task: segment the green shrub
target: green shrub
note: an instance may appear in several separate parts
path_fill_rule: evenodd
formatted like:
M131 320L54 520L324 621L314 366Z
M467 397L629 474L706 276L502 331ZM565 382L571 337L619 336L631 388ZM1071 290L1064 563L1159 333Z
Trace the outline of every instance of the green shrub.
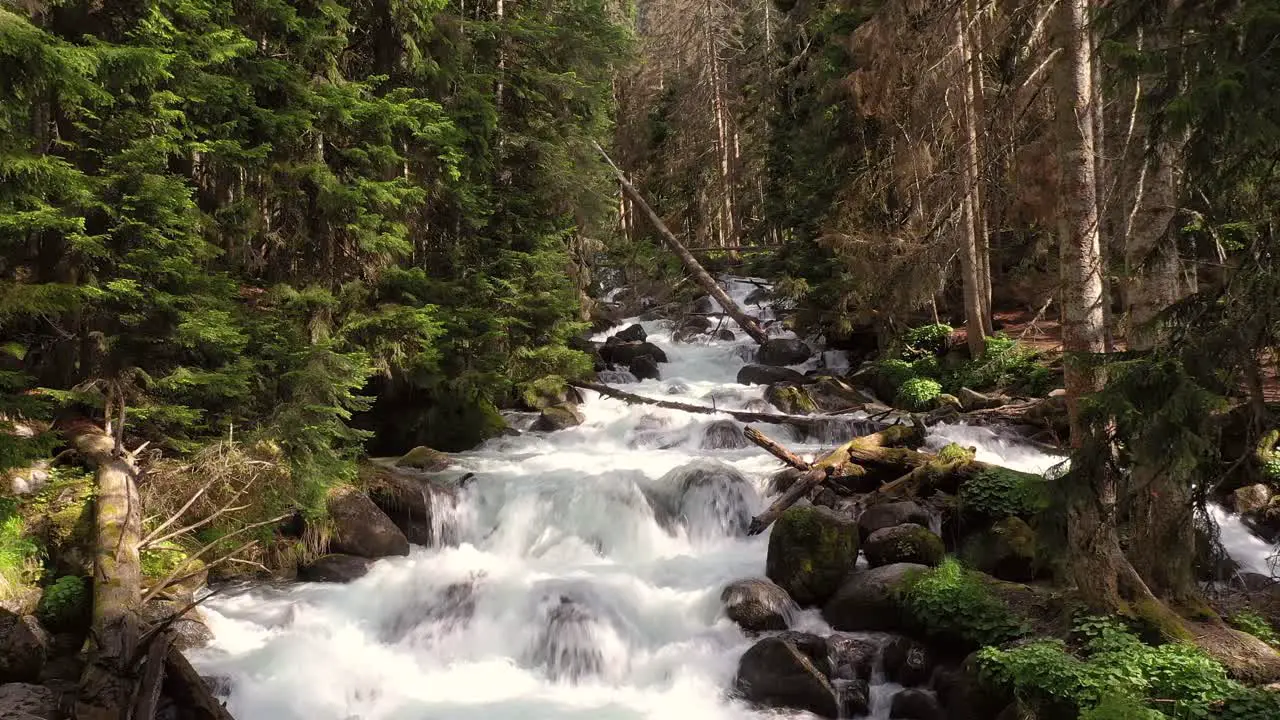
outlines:
M930 356L935 356L943 354L949 349L951 336L954 331L950 325L938 323L910 329L905 335L903 339L905 346L901 354L904 360L913 360Z
M965 569L953 558L947 558L938 567L909 578L899 590L904 607L912 621L929 635L951 640L956 640L975 646L997 644L1019 636L1025 631L1006 604L993 594L982 575Z
M962 508L967 512L979 514L992 519L999 519L1012 516L1025 518L1036 514L1048 507L1049 497L1047 482L1042 476L996 467L989 467L967 479L960 487L958 495Z
M928 378L914 377L902 384L895 397L895 405L900 408L911 411L923 411L931 408L934 401L942 393L942 386L936 381Z
M1246 609L1237 613L1230 618L1230 624L1240 630L1256 637L1272 646L1280 647L1280 636L1266 619L1251 609Z
M38 580L41 572L41 548L28 534L20 511L18 500L0 496L0 600L9 600L17 597L23 588L29 588Z
M934 356L929 356L910 363L914 377L929 378L937 380L942 380L945 374L941 363L938 357Z
M46 627L56 632L77 629L88 615L91 596L87 581L83 578L75 576L65 576L58 579L51 585L46 587L40 599L36 612L37 616Z
M1224 667L1191 644L1171 643L1153 647L1145 644L1122 623L1112 618L1086 617L1076 623L1073 636L1078 646L1073 653L1061 640L1040 641L1012 649L984 648L978 654L979 668L985 678L1009 689L1032 705L1070 703L1082 711L1081 720L1111 720L1115 718L1158 718L1166 715L1176 718L1214 718L1225 700L1242 695L1243 687L1228 678ZM1152 715L1147 705L1158 699L1161 714Z
M1258 720L1264 718L1280 718L1280 692L1251 688L1241 688L1237 692L1223 700L1220 707L1213 717L1223 720Z
M562 377L557 375L549 375L530 382L521 384L519 388L520 398L525 407L538 410L564 401L567 395L568 387L566 380Z
M975 458L975 452L956 443L952 442L937 451L936 458L940 461L950 463L950 462L971 461Z
M896 390L909 380L917 376L912 363L902 360L892 359L877 362L875 366L877 373L884 384Z
M1008 388L1039 397L1049 391L1055 383L1055 377L1052 371L1040 362L1038 354L1032 349L1018 344L1014 339L1001 335L993 335L985 338L985 352L981 359L969 361L952 373L947 382L948 387L954 389L965 387L979 391Z
M1280 481L1280 451L1277 447L1280 442L1280 430L1273 430L1264 434L1258 444L1256 455L1260 464L1262 473L1267 479L1274 481Z

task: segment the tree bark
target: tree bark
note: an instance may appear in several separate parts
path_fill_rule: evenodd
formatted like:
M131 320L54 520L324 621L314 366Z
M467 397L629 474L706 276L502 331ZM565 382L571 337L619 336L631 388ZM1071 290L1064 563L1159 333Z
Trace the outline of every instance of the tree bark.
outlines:
M773 455L787 465L803 472L811 470L811 465L775 441L769 438L755 428L748 426L743 429L744 436L750 441Z
M961 64L961 123L964 135L964 146L962 155L964 186L959 237L963 292L966 315L966 334L971 357L980 358L985 350L985 334L988 323L984 315L984 285L981 278L981 257L978 249L981 207L977 196L978 178L977 120L974 105L970 49L965 24L966 15L963 5L956 15L956 42Z
M706 271L698 261L676 237L630 182L599 144L594 145L615 173L623 189L641 209L649 219L670 249L677 254L698 283L704 288L756 343L762 344L767 341L768 337L755 318L748 315L734 302Z
M966 0L965 10L968 46L968 63L971 100L969 104L971 117L970 134L972 141L969 148L975 223L975 243L980 300L985 333L990 334L994 333L992 313L992 296L989 227L987 216L988 209L983 184L983 154L979 139L978 127L986 116L984 79L983 72L981 20L978 0Z

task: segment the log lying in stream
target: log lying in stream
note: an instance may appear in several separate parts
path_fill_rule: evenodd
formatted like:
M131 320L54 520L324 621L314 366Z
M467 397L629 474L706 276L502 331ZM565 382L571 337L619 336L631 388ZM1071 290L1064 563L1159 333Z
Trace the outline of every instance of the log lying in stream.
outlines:
M771 413L762 413L725 409L646 397L623 391L611 386L591 381L573 381L571 385L581 389L592 390L606 396L621 400L629 404L645 404L663 408L687 412L706 414L725 414L743 422L782 424L806 428L821 427L841 419L836 416L801 416Z
M595 146L615 173L623 190L642 210L666 244L680 259L696 280L722 307L756 343L763 344L769 339L756 318L746 314L725 292L690 252L669 229L636 188L632 185L623 172L600 146L597 142Z

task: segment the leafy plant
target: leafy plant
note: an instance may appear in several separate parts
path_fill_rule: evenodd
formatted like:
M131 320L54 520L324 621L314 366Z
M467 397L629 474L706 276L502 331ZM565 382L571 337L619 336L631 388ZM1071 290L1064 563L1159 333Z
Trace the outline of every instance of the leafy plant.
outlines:
M902 384L895 397L895 405L903 409L914 411L920 411L929 409L934 401L942 392L942 386L936 381L930 378L912 377Z
M943 323L937 323L910 329L903 338L904 347L901 354L904 360L916 360L922 358L944 354L950 348L950 340L954 330L951 326Z
M88 614L91 595L86 579L76 576L63 576L44 589L37 608L36 615L44 625L54 631L71 630L77 628Z
M972 476L959 487L958 496L962 507L967 511L980 514L994 520L1011 516L1028 517L1036 514L1048 507L1049 497L1047 481L1042 476L991 466Z
M938 567L918 574L900 588L901 599L910 619L929 635L956 640L975 646L998 644L1023 634L1024 629L1005 603L993 594L981 574L967 570L953 558L947 558Z
M23 518L19 511L19 503L15 498L0 497L0 600L11 599L21 588L29 586L39 579L41 570L40 561L42 551L39 545L27 534Z
M1230 624L1242 631L1254 636L1263 641L1275 647L1280 647L1280 636L1267 620L1251 609L1244 609L1230 617Z

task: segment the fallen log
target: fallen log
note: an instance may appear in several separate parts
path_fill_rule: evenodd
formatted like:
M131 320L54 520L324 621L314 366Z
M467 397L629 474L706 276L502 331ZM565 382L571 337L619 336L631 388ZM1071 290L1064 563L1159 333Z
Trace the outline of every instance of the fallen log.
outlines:
M170 647L165 663L165 674L163 686L163 693L173 700L183 711L182 716L191 720L234 720L233 716L213 694L203 679L180 651L175 648Z
M747 425L743 431L744 436L750 441L764 449L792 468L805 472L811 469L810 464L754 428Z
M787 509L812 489L842 471L852 468L864 471L854 460L854 453L861 454L875 449L901 445L918 445L923 442L924 432L920 426L897 425L873 434L852 439L814 462L806 473L789 487L771 506L751 520L748 530L748 535L755 535L764 531Z
M622 400L629 404L646 404L669 409L702 414L726 414L741 422L757 423L782 424L808 428L820 427L828 423L839 420L837 418L821 416L801 416L771 413L762 413L724 409L646 397L626 392L611 386L591 381L574 381L569 384L580 389L592 390L604 395Z
M642 210L667 245L681 260L697 281L741 327L755 342L763 345L769 338L755 318L746 314L727 294L689 251L669 229L636 188L632 185L623 172L612 160L599 144L593 142L596 148L613 170L619 181L623 190Z

